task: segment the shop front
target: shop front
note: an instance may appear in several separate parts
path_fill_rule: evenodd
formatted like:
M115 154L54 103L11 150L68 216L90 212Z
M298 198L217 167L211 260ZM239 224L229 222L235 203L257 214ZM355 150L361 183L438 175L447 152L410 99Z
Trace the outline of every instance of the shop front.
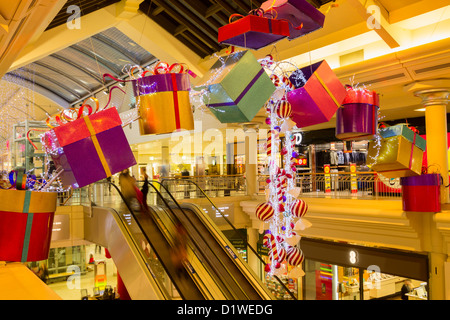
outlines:
M410 286L410 291L403 298L410 300L428 300L428 255L389 249L361 246L338 242L327 241L307 238L301 238L301 248L305 256L304 268L305 274L302 285L302 300L398 300L402 299L402 289L406 283Z

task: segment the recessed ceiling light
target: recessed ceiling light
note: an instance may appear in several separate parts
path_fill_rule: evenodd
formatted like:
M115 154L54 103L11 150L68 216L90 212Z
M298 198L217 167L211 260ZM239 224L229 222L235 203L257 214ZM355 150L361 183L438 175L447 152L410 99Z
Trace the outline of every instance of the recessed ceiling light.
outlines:
M413 111L424 112L426 111L426 108L418 108L420 109L416 109Z

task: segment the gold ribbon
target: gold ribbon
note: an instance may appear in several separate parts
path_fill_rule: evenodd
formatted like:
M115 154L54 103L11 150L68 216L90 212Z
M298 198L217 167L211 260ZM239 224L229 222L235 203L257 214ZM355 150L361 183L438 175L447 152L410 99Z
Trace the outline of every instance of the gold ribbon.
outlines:
M88 116L83 117L83 118L90 133L93 143L101 162L107 176L108 177L112 176L111 172L108 165L104 155L97 138L96 135L94 128Z
M333 99L334 103L339 107L340 107L340 104L334 96L323 80L320 77L316 71L314 74L317 78L323 87L327 92L329 96Z

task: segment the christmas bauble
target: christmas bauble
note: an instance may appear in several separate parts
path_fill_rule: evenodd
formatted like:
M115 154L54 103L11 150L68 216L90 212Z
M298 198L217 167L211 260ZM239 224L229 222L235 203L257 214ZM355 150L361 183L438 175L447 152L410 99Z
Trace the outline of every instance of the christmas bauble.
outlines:
M261 220L264 221L266 221L272 218L274 214L274 210L271 204L267 202L266 202L258 205L256 209L256 217Z
M289 247L287 250L287 256L286 258L288 263L293 266L295 267L299 265L303 262L304 258L303 252L297 248L295 247Z
M303 217L306 213L308 209L306 202L300 199L297 199L291 206L291 214L296 217L299 218Z

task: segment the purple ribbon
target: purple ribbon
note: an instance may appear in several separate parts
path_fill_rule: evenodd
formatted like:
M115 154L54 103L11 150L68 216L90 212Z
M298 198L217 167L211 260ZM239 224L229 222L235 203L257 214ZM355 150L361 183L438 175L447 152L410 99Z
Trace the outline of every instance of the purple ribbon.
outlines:
M234 102L228 102L209 104L206 106L210 107L220 107L237 105L243 98L248 92L250 89L262 75L264 73L264 69L261 69L257 74L250 82L237 98Z

